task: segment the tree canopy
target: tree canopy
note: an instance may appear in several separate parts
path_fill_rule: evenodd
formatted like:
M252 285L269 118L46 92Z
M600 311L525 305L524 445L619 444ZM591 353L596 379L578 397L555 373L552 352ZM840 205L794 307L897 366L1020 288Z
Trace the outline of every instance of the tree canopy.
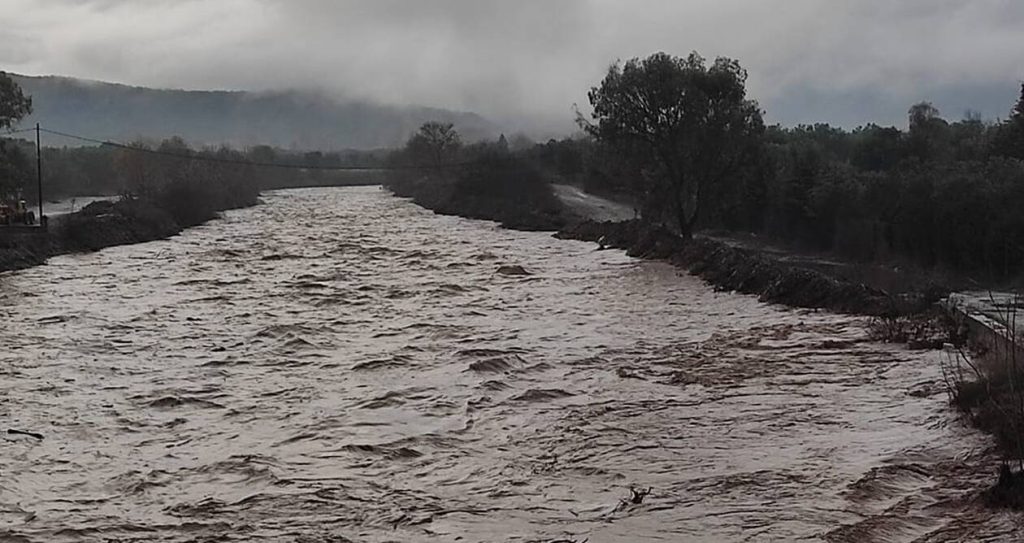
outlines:
M6 72L0 72L0 129L5 129L13 126L24 117L32 112L32 102L30 97L25 96L22 90Z
M598 140L644 161L646 175L650 178L647 211L673 218L684 236L689 236L708 205L718 198L725 188L725 184L759 145L764 127L758 103L746 97L746 73L735 60L719 57L709 66L697 52L683 58L657 52L643 60L635 58L622 65L614 64L598 87L593 87L588 95L593 111L593 123L582 121L585 129Z
M0 140L0 200L21 186L28 175L29 169L27 155L15 144L10 144L4 140ZM0 129L10 128L32 111L31 98L25 96L20 87L4 72L0 71Z
M1010 117L1001 125L993 143L996 152L1004 156L1011 157L1024 160L1024 83L1021 86L1020 98L1014 106L1010 113Z
M409 140L406 146L407 150L415 157L440 169L444 163L461 145L461 139L453 124L432 121L423 124L419 129Z

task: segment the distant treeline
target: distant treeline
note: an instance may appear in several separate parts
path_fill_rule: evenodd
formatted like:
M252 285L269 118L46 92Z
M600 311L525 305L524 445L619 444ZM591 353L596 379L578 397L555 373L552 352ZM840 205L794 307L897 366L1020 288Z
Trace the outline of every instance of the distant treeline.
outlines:
M1001 123L985 123L974 117L948 123L930 103L915 104L910 110L908 131L872 125L848 131L821 125L767 130L763 152L749 173L745 171L734 200L723 203L715 220L724 226L760 232L815 248L869 261L905 260L926 267L946 267L956 271L1002 279L1020 273L1024 261L1024 93L1011 120Z
M228 147L193 149L180 138L171 138L158 143L137 142L130 145L131 149L108 145L72 147L44 147L42 152L44 197L50 199L80 196L128 194L148 191L145 185L159 185L175 169L187 169L195 175L212 170L220 177L243 176L256 190L316 185L370 184L375 180L366 172L329 170L338 167L373 167L381 164L385 155L383 151L357 151L328 153L286 151L262 145L239 151ZM0 139L0 197L12 197L21 191L29 199L35 199L36 171L34 142L23 139ZM230 161L226 163L206 162L207 158Z

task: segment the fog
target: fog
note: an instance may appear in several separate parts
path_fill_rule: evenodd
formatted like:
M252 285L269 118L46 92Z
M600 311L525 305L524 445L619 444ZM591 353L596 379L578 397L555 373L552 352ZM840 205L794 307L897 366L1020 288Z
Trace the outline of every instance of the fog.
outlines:
M661 50L681 56L695 49L707 57L722 55L737 58L750 71L749 92L762 103L769 120L786 124L820 121L852 126L867 122L901 124L910 103L930 99L951 119L971 108L990 118L1005 116L1024 76L1024 48L1019 47L1024 24L1024 4L1010 0L860 0L854 3L819 0L713 0L614 2L606 0L484 2L476 0L404 1L307 0L139 1L115 0L6 0L0 4L0 69L33 75L56 74L146 86L198 89L314 89L345 99L368 99L389 104L416 104L479 112L513 129L539 134L572 132L573 103L586 110L586 89L597 83L610 63Z

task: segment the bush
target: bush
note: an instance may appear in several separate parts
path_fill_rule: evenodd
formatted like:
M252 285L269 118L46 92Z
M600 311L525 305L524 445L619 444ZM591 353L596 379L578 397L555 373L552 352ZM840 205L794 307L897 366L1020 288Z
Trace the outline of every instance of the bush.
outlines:
M385 186L396 195L411 198L418 204L439 213L501 222L504 226L527 230L557 230L566 224L569 219L559 200L555 197L543 172L522 153L512 153L499 139L499 143L481 143L452 150L451 162L421 167L416 149L408 147L393 154L389 162L396 170L389 172Z

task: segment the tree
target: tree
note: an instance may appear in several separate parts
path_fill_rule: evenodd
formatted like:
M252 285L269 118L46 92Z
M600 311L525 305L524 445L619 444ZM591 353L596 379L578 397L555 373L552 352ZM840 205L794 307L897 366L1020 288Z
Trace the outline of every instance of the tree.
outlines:
M323 175L323 171L321 168L323 164L323 153L319 151L305 152L303 158L303 162L308 167L307 174L313 179L319 180Z
M593 123L580 120L584 129L600 141L639 158L644 163L652 185L649 191L649 210L654 202L668 205L658 210L676 221L682 235L688 238L707 207L723 194L726 182L761 143L764 127L758 103L746 97L746 73L735 60L720 57L709 66L696 52L683 59L661 52L642 60L635 58L622 65L612 65L600 85L591 89L588 96L593 109Z
M28 156L23 148L28 142L22 141L9 141L0 140L0 204L8 197L14 196L24 187L26 180L31 178L34 172L31 166Z
M138 197L150 197L156 192L161 176L155 160L146 151L150 151L150 146L141 141L136 141L123 148L118 148L112 152L113 156L114 169L117 173L120 183L120 193L123 198L130 199Z
M1012 110L1009 118L998 126L993 143L994 152L999 155L1024 160L1024 85L1022 83L1020 97Z
M909 130L908 135L909 148L910 154L926 161L949 156L949 124L940 116L940 112L931 102L923 101L912 106L908 111Z
M1024 128L1024 82L1021 86L1020 96L1017 102L1011 112L1011 121Z
M21 89L10 77L7 73L0 71L0 129L9 129L32 111L31 98L24 95ZM17 144L10 144L0 139L0 199L22 187L28 168L28 160Z
M911 132L918 130L926 129L940 117L940 112L931 102L923 101L911 106L908 111L909 128Z
M27 115L32 112L32 103L31 98L24 95L21 88L13 80L7 73L0 71L0 129L5 129L10 128Z
M416 158L428 161L436 168L440 170L446 160L452 156L461 145L460 136L451 123L443 123L432 121L423 124L407 143L407 150Z
M901 132L896 127L881 127L875 124L859 127L852 133L853 147L851 153L851 163L861 169L871 171L887 171L895 168L902 158Z

